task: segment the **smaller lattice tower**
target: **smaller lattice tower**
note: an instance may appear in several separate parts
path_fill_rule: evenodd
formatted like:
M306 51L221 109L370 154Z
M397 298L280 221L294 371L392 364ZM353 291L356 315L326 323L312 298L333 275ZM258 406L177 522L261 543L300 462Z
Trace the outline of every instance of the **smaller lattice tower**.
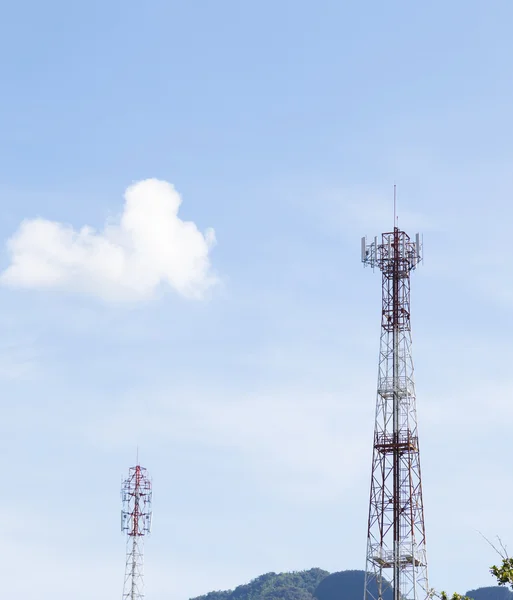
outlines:
M152 483L145 468L138 465L130 468L128 478L123 481L121 489L122 504L121 521L121 530L127 537L126 565L122 600L142 600L144 596L143 567L144 537L150 533L152 516Z

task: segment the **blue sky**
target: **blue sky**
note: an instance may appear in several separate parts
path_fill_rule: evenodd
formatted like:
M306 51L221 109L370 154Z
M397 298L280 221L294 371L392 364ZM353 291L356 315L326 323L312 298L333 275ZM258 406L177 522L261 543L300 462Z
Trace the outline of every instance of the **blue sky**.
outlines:
M162 2L28 2L4 5L0 49L3 92L0 97L0 190L3 206L0 304L1 458L4 486L0 499L4 593L27 600L106 598L121 596L125 546L119 530L119 483L139 453L154 479L154 530L146 551L146 597L181 599L242 583L263 572L320 567L330 570L363 568L380 321L380 277L360 267L360 235L374 236L392 225L392 184L398 183L400 225L425 235L425 265L413 276L413 332L431 585L451 591L493 584L487 567L497 558L477 531L513 544L511 467L513 288L511 280L513 85L511 74L513 5L507 1L397 2ZM138 181L138 210L124 210L124 192ZM42 282L41 270L50 255L56 273ZM173 184L175 188L151 189L150 177ZM135 229L143 242L134 249L127 240ZM171 268L167 256L180 258Z

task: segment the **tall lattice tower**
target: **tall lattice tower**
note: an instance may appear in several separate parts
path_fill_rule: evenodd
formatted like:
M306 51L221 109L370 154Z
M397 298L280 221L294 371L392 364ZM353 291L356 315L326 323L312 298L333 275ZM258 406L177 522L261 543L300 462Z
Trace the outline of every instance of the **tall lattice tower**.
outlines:
M121 524L122 532L127 535L126 566L122 600L142 600L144 596L143 565L144 537L150 533L152 514L152 484L145 468L138 465L129 469L129 477L123 481L121 491L122 501Z
M427 564L415 393L411 347L410 304L410 272L415 269L421 259L422 249L419 234L413 242L404 231L395 226L392 232L385 233L368 245L366 238L362 239L362 260L365 265L379 268L382 274L382 307L380 351L370 499L364 600L425 600L432 595L428 585Z

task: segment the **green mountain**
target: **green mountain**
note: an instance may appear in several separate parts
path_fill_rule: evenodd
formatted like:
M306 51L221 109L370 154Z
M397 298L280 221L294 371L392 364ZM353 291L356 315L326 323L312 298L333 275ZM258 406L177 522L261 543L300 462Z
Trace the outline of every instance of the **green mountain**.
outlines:
M360 570L349 570L334 573L329 575L320 582L313 595L314 600L362 600L364 586L365 572ZM387 590L384 595L384 600L392 600L393 596L391 590ZM371 587L371 592L374 592L377 597L377 587L373 590Z
M315 568L308 571L285 573L268 573L256 578L249 583L228 591L214 591L193 600L313 600L315 591L323 580L330 575L327 571Z
M222 591L214 591L190 600L362 600L365 571L353 570L330 573L318 568L314 568L306 571L283 573L268 573L256 578L247 584L238 586L234 590ZM513 600L513 592L503 587L487 587L469 591L465 594L475 600ZM390 591L384 600L392 600L392 595Z
M191 600L362 600L364 577L364 571L345 571L331 574L318 568L306 571L286 573L267 573L253 580L249 583L228 591L215 591ZM393 600L390 591L385 600Z
M493 587L485 587L467 591L465 594L474 600L513 600L513 592L506 587L500 587L497 586Z

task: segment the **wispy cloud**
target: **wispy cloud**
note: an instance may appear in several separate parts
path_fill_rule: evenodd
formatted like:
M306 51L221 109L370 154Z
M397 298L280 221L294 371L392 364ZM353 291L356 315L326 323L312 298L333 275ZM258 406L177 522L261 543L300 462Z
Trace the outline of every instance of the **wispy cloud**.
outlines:
M368 459L366 450L370 442L371 429L365 426L368 436L362 435L361 427L355 427L355 423L368 422L361 413L372 415L372 407L354 401L355 393L346 391L342 400L338 395L292 388L239 395L233 391L222 396L218 393L206 390L190 392L173 390L156 396L144 405L139 397L127 402L88 429L87 434L94 444L106 447L125 445L127 435L139 435L145 442L172 439L174 443L210 448L213 452L225 450L238 457L257 477L273 484L271 488L294 498L299 491L305 501L317 501L335 497L350 488L359 477ZM134 422L137 430L132 431Z
M28 339L25 343L16 343L0 345L0 380L20 380L27 379L36 374L39 368L38 361L39 358L36 343Z
M123 213L116 224L107 224L100 233L85 225L79 231L69 225L40 218L24 221L6 245L12 262L0 277L1 284L16 288L49 289L67 290L89 294L109 302L137 302L152 297L160 286L167 286L186 298L201 298L217 280L211 269L209 253L215 242L214 229L208 229L203 235L194 223L181 220L178 215L182 199L171 183L154 179L148 179L134 184L126 190Z
M330 220L342 230L347 230L354 233L355 228L363 234L367 232L372 235L394 227L394 213L393 188L377 187L360 185L356 185L341 189L335 189L327 192L324 197L324 209L326 216L330 215ZM400 226L412 234L417 230L427 231L434 228L434 224L426 214L411 208L408 204L402 205L399 191L396 208Z

